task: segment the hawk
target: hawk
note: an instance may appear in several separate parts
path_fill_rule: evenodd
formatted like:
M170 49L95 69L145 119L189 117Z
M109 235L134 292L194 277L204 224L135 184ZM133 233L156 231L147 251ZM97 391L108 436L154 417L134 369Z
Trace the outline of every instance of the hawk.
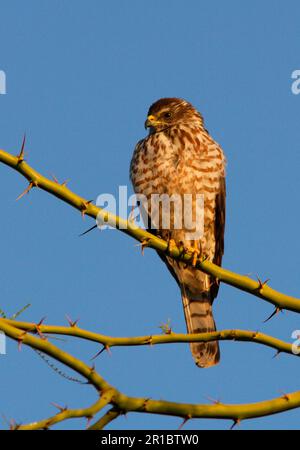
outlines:
M132 158L130 168L130 177L136 194L143 194L147 200L147 205L140 205L150 218L151 232L168 241L169 245L175 241L177 246L186 249L204 257L220 266L224 250L225 204L225 157L221 148L213 139L205 128L202 115L187 101L177 98L162 98L150 106L145 126L149 131L149 135L137 143ZM218 292L218 280L212 278L194 267L175 260L163 253L157 252L167 266L180 288L188 333L214 332L216 328L212 312L212 303ZM182 227L175 227L176 218L175 205L171 204L170 223L169 228L162 226L162 207L158 208L158 220L153 228L153 209L149 205L154 194L159 195L166 194L171 197L175 194L183 198L187 194L191 195L190 212L195 219L196 199L199 194L204 199L202 233L194 239L187 239L189 230L183 222ZM220 358L218 341L190 343L192 356L198 367L209 367L218 363Z

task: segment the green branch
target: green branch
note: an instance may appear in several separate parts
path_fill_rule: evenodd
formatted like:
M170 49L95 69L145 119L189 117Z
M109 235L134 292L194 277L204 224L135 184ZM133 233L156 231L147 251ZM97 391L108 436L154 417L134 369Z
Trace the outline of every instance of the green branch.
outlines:
M229 340L240 341L246 341L263 345L274 349L279 353L283 353L292 354L296 356L293 352L293 345L284 341L257 331L240 330L236 329L224 330L220 330L212 332L193 334L185 334L175 333L132 337L112 337L93 332L80 328L76 325L66 326L58 326L38 324L23 322L7 319L0 319L1 320L23 331L34 333L39 333L43 335L50 334L69 336L80 338L101 344L107 348L118 346L136 346L165 344L176 343L205 342L218 340L223 341Z
M282 412L300 407L300 391L286 394L278 398L255 403L243 404L224 404L216 401L213 405L205 404L188 404L143 398L131 397L122 393L108 383L96 370L50 343L45 338L32 336L26 331L21 330L12 325L5 319L0 319L0 329L8 336L18 342L39 350L52 357L74 370L88 380L101 394L101 398L91 408L76 410L63 410L55 416L41 421L25 425L17 425L13 428L31 429L46 428L59 421L73 417L89 417L109 403L113 406L114 412L106 415L93 425L97 430L121 414L132 412L167 415L181 417L184 421L199 418L214 418L231 419L235 424L245 419L250 419Z
M185 421L195 418L220 418L233 420L234 424L244 420L278 413L300 407L300 390L277 398L249 404L224 404L218 401L211 405L205 404L187 404L142 398L130 397L122 393L108 383L96 370L68 353L61 350L46 339L46 334L55 334L70 335L100 343L105 347L132 345L149 345L182 342L221 340L237 340L255 342L274 348L279 352L292 353L292 345L263 333L240 330L227 330L191 335L179 334L155 335L135 337L109 337L78 328L75 322L68 327L62 327L16 321L3 318L0 321L0 329L9 337L18 342L19 348L24 344L54 358L84 377L97 391L100 397L91 407L80 409L62 409L55 415L47 419L25 425L19 425L14 428L33 429L48 428L55 423L69 418L84 417L91 419L105 406L109 404L113 407L93 424L89 429L101 429L120 415L129 412L136 412L152 414L160 414L180 417ZM167 254L173 258L192 265L194 259L192 254L181 250L175 246L169 247L167 242L137 227L133 222L122 219L94 205L89 201L72 192L66 185L48 179L40 174L24 161L24 141L20 154L16 157L0 149L0 161L19 172L28 180L29 184L19 198L28 193L34 188L43 189L80 211L82 216L87 215L95 219L97 218L133 237L146 246ZM260 281L256 281L217 266L209 261L197 258L196 267L221 281L269 302L275 306L276 310L285 309L300 312L300 300L276 291Z
M111 389L111 387L100 375L95 372L94 367L89 366L80 360L72 356L49 342L45 338L40 338L33 336L26 331L21 330L6 322L6 319L0 319L0 330L4 332L8 336L18 342L19 348L24 344L42 352L54 358L58 361L66 365L88 380L87 381L97 389L97 391L102 392Z
M136 226L133 221L128 221L112 214L94 205L86 199L74 193L67 187L65 183L60 184L56 181L52 181L40 174L24 161L23 147L19 156L14 156L0 149L0 161L10 167L16 170L28 180L29 185L20 197L34 188L39 188L46 191L80 211L82 215L86 215L95 219L99 217L109 225L113 226L139 241L144 245L165 253L175 259L183 261L188 264L192 264L193 254L183 252L175 246L169 247L167 242ZM220 267L207 260L200 260L198 257L195 267L227 284L256 296L271 303L277 308L300 312L300 299L286 295L275 290L260 281L256 281L246 276L240 275L226 269Z
M105 428L108 424L114 420L123 413L118 409L114 407L113 407L105 413L100 419L88 428L90 430L101 430Z
M14 429L21 430L33 430L48 429L52 426L58 423L68 419L77 418L81 418L85 417L89 423L92 418L111 401L112 397L113 391L107 391L91 406L87 408L74 409L62 408L57 406L60 412L46 419L36 422L31 423L24 425L15 425Z

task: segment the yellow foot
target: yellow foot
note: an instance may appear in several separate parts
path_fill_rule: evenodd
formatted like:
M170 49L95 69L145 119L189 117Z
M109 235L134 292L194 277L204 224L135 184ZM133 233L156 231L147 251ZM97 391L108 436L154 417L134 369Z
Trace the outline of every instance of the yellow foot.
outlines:
M167 242L168 245L167 248L168 253L171 254L176 248L177 250L177 246L176 243L174 239L169 239Z
M201 255L201 251L195 245L192 247L186 247L185 250L186 253L190 253L192 256L192 266L194 267L196 266L198 257Z

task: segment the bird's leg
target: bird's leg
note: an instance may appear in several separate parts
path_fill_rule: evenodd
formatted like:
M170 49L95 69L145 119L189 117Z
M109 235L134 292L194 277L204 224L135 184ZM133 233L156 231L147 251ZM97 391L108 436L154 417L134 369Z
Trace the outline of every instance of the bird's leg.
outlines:
M173 250L177 249L176 241L174 239L170 238L167 241L167 250L168 254L172 254Z
M195 267L197 263L197 260L199 256L202 252L199 249L196 241L193 241L193 242L192 246L188 247L185 247L185 251L186 253L190 253L192 256L192 266Z

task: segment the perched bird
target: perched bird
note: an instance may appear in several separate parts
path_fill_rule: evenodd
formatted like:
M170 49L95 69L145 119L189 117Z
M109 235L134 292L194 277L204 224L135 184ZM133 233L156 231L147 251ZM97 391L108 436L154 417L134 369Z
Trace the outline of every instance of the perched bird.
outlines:
M150 106L145 126L149 131L149 135L137 143L131 161L130 176L135 192L147 196L147 213L150 218L150 224L153 229L153 212L149 206L151 197L155 194L179 195L182 199L187 193L191 195L190 211L195 219L196 197L202 194L204 199L202 235L192 240L186 238L190 230L183 224L180 229L174 226L176 220L174 204L171 214L169 228L162 227L162 207L158 212L158 223L155 224L156 230L148 230L171 243L175 241L178 247L193 250L197 256L205 257L216 264L221 265L224 247L225 203L225 158L222 150L205 129L202 116L189 102L178 98L162 98ZM219 282L194 267L175 260L163 253L158 253L174 277L180 288L188 333L198 333L215 331L215 324L212 312L212 303L218 292ZM218 341L205 343L191 343L190 348L196 364L200 367L208 367L217 364L220 358Z

